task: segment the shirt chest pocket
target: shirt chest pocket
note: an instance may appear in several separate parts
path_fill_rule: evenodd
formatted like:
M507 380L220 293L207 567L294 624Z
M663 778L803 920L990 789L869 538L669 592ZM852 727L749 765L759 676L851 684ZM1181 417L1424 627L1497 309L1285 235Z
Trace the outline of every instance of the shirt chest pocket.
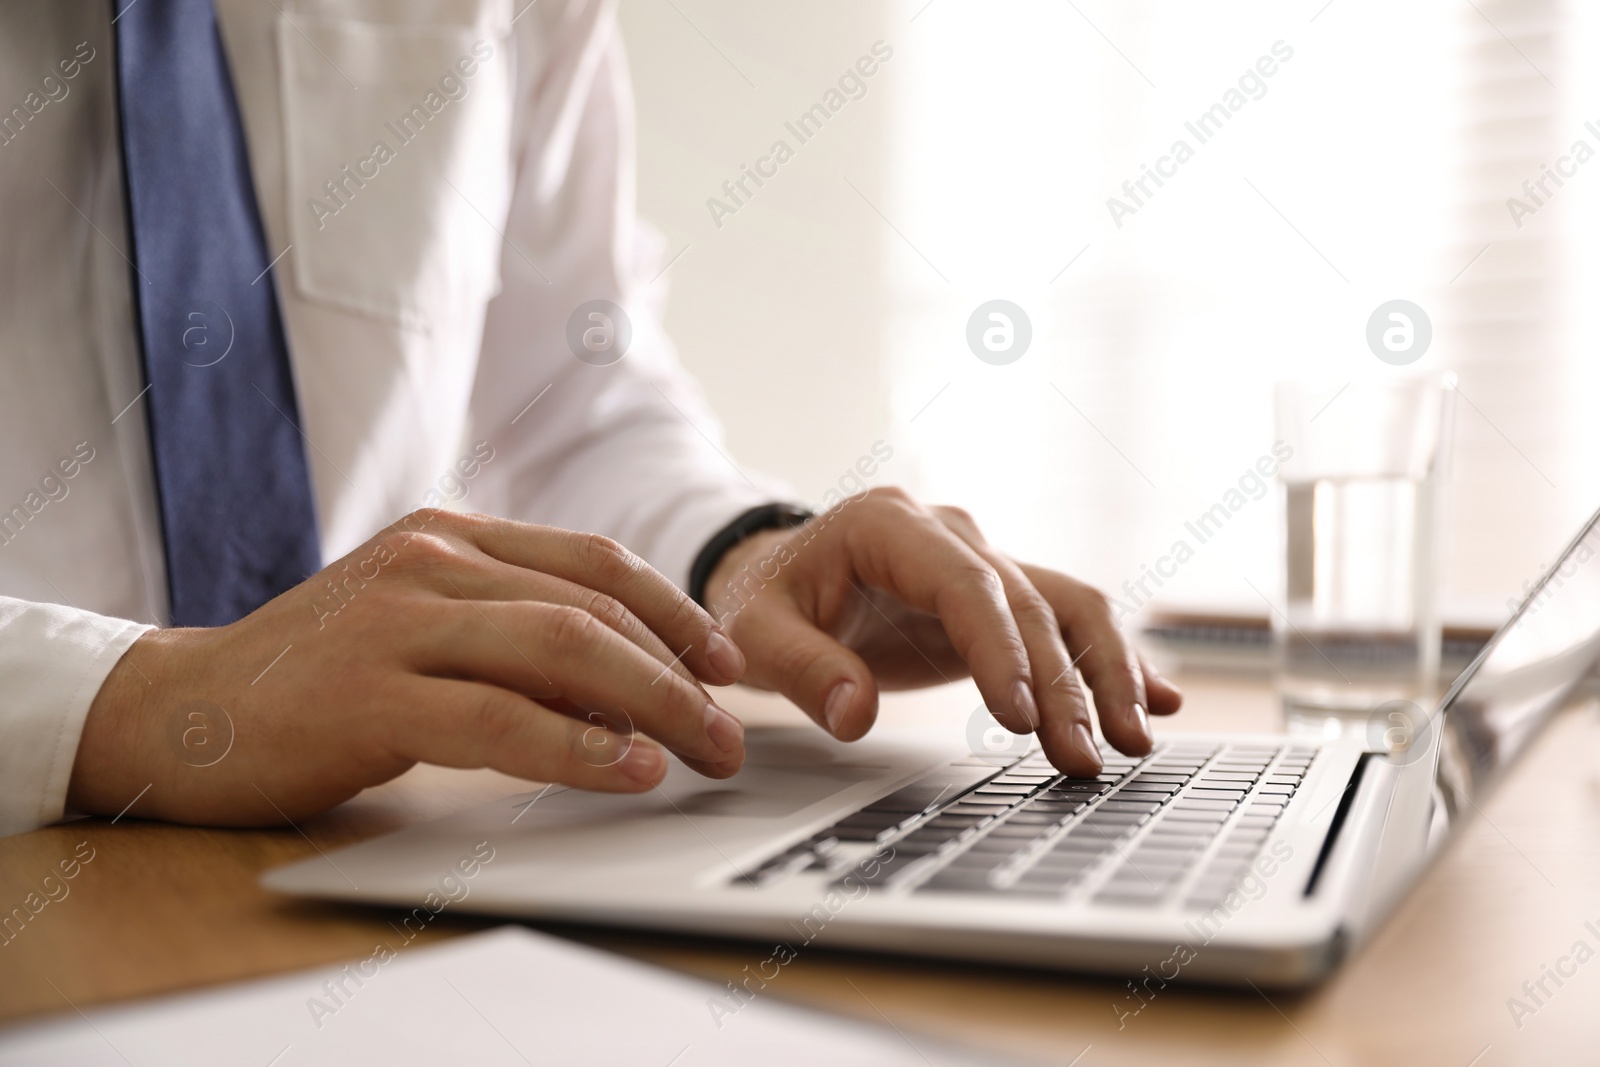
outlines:
M511 57L496 0L482 0L484 7L470 21L453 24L386 23L320 17L304 12L278 23L277 47L281 65L292 264L295 287L306 297L423 330L490 298L498 288L499 235L510 189Z

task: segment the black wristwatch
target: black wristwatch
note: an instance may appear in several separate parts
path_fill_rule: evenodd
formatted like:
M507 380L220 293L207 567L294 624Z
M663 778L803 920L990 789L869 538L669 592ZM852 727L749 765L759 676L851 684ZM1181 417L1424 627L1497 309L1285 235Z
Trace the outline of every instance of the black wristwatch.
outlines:
M783 503L773 503L752 508L744 512L710 538L697 555L690 570L688 594L698 604L705 608L706 585L714 568L728 550L755 533L770 529L785 529L801 525L813 518L815 513L805 508Z

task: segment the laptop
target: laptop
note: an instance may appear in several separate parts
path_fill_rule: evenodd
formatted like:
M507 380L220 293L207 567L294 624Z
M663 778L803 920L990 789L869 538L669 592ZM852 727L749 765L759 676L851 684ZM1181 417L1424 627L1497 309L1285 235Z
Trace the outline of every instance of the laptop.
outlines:
M848 745L814 728L750 730L746 767L731 781L707 781L676 762L659 788L643 795L605 795L555 787L524 793L266 873L263 884L284 893L405 908L398 930L419 930L444 908L545 922L596 924L761 941L770 955L729 993L729 1011L793 956L814 946L1110 974L1150 983L1177 979L1295 988L1318 981L1373 932L1600 656L1600 519L1596 514L1432 710L1375 712L1366 736L1325 741L1268 734L1165 734L1143 759L1105 750L1104 772L1091 780L1063 778L1037 751L995 752L969 741L959 722L879 731Z

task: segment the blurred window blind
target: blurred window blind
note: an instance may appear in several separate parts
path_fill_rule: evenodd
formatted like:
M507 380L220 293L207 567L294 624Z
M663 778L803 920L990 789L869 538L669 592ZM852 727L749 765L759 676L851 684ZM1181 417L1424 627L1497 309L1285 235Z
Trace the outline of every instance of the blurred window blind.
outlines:
M1457 373L1460 389L1442 566L1446 621L1492 622L1600 500L1592 246L1600 163L1561 162L1581 140L1600 153L1600 100L1588 87L1597 15L1560 0L1190 4L1178 2L974 5L906 3L887 186L860 189L881 211L893 306L884 326L896 432L925 495L968 505L1007 549L1090 579L1127 604L1263 614L1277 591L1277 492L1258 493L1249 472L1272 451L1271 383L1285 377L1350 382L1403 373ZM1433 317L1432 349L1403 372L1379 362L1365 346L1365 321L1380 302L1413 299ZM1033 349L1009 366L982 364L964 345L966 319L980 302L1014 300L1033 320ZM1518 224L1507 203L1548 167L1575 171ZM1224 528L1200 544L1187 525L1234 489L1248 498Z

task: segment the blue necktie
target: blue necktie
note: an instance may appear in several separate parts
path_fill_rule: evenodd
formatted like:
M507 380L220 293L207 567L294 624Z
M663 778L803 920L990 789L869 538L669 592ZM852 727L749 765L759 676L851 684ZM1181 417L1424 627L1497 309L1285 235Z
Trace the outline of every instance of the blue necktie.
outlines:
M285 336L279 313L233 88L211 0L113 0L121 131L139 335L148 390L147 415L163 529L173 625L214 626L232 622L304 579L321 565L314 506Z

